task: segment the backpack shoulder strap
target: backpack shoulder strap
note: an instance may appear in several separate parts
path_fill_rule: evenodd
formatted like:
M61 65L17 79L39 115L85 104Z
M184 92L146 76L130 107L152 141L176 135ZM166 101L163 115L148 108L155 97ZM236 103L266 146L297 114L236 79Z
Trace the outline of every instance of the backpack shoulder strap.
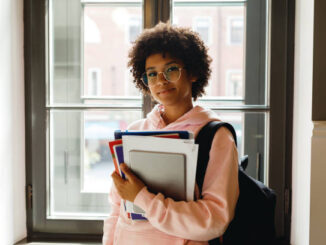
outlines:
M218 129L222 127L226 127L232 134L234 138L236 146L237 144L237 140L235 131L232 125L228 123L219 121L212 121L208 123L200 130L200 131L197 136L195 142L197 144L199 144L199 148L197 161L196 180L197 184L198 184L200 192L202 191L202 187L207 166L209 158L209 154L214 136Z

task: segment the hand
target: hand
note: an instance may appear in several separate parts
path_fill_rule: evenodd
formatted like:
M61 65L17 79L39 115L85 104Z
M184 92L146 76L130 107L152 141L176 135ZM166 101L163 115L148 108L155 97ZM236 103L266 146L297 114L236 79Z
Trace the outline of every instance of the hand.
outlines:
M125 180L120 177L120 175L115 172L113 172L111 176L119 195L122 199L127 200L133 202L139 192L145 185L140 179L136 177L128 167L128 166L124 163L120 165L120 168L124 173L127 179Z

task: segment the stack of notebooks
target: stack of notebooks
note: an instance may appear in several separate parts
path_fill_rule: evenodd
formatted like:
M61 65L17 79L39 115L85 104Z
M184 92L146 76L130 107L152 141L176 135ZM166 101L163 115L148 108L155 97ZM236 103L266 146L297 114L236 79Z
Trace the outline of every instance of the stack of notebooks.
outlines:
M187 131L121 131L115 131L115 140L109 142L109 146L116 172L124 179L126 177L119 167L121 163L126 163L131 170L143 181L151 192L156 193L161 193L167 198L171 198L176 201L192 201L194 196L194 192L198 149L198 145L194 144L194 138L192 133ZM129 218L133 220L146 220L146 214L141 208L128 201L124 201L124 206Z

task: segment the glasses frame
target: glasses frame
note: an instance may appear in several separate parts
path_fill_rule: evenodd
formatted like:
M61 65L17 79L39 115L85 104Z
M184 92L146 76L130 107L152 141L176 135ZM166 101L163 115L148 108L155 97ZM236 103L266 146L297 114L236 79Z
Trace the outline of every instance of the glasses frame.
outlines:
M185 69L185 67L178 67L179 72L179 76L178 79L174 80L176 81L172 81L168 79L167 79L166 75L164 71L157 72L156 80L155 83L151 84L152 86L156 84L158 79L159 74L163 73L163 76L166 81L171 82L176 82L180 79L181 75L183 69ZM148 87L150 86L149 83L146 83L143 78L143 77L146 73L146 71L142 74L141 79L142 81L145 86Z

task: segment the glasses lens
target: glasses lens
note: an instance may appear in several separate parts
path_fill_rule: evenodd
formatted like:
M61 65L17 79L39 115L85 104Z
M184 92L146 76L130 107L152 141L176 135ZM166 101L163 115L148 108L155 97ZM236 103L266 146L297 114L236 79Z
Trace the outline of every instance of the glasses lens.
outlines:
M148 86L148 78L146 73L147 72L143 73L142 78L143 83L147 86Z
M147 84L151 85L155 84L157 79L157 75L158 75L156 71L148 71L144 74L146 74Z
M172 66L168 67L165 71L165 76L167 80L173 82L177 81L180 77L180 71L179 67L178 67L174 65L175 66Z

